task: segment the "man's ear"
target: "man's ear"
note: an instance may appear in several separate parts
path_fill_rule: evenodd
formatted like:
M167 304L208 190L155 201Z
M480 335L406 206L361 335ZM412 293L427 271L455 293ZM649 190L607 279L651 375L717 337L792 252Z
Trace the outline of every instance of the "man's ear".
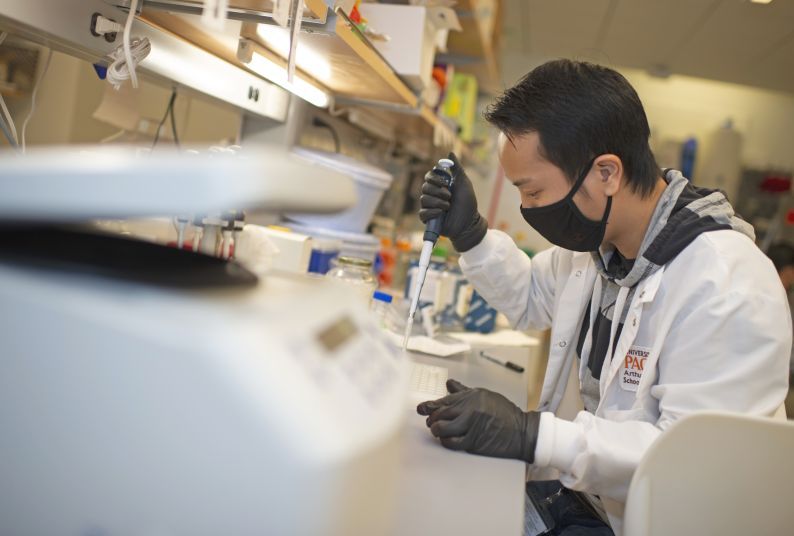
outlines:
M605 154L600 156L595 160L594 165L600 179L603 184L605 196L615 196L621 189L623 185L623 165L621 160L618 156L611 154Z

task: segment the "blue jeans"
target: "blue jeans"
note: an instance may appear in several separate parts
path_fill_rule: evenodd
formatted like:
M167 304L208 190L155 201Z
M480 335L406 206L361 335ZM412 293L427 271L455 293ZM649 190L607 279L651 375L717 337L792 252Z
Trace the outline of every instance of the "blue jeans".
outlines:
M562 536L614 536L614 532L608 524L601 520L599 516L591 510L589 506L573 492L564 487L559 481L529 481L526 486L526 492L543 511L544 518L550 519L553 526L547 534Z

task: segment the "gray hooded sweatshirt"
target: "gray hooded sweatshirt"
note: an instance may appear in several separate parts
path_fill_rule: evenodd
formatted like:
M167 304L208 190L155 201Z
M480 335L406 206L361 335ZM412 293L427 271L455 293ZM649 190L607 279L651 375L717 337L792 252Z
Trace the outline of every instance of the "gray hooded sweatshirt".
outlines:
M637 284L672 260L702 233L720 230L733 229L754 239L753 227L737 216L723 192L694 187L678 170L664 170L663 177L668 185L659 200L640 248L637 259L624 259L617 250L593 252L593 258L602 280L603 289L597 315L592 324L592 341L581 391L585 409L594 414L600 400L599 381L603 363L607 356L614 309L620 287L629 287L627 303L631 302ZM588 332L591 328L590 309L588 305L583 322L576 351L581 358ZM615 337L619 338L629 308L624 306Z

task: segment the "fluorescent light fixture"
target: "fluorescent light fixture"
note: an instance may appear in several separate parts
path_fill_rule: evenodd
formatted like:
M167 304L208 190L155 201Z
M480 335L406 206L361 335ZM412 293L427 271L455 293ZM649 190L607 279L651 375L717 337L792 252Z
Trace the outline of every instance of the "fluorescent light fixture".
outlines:
M311 73L316 78L322 81L330 80L331 74L331 66L327 59L313 50L300 43L299 40L296 52L296 63L303 71ZM288 31L279 27L260 24L257 30L257 34L268 47L282 57L287 58L289 53L290 39Z
M329 104L329 98L328 94L299 76L297 74L292 82L288 82L286 69L267 58L255 52L254 53L251 60L247 65L250 69L272 82L299 97L320 108L326 108Z
M767 4L771 3L772 0L749 0L752 2L750 3L763 4Z
M261 80L261 76L225 61L186 42L157 33L152 33L153 43L149 56L142 61L138 67L236 106L249 109L260 115L283 121L288 103L288 93L274 83L266 83ZM254 86L261 87L265 92L263 101L253 102L246 96L248 89Z

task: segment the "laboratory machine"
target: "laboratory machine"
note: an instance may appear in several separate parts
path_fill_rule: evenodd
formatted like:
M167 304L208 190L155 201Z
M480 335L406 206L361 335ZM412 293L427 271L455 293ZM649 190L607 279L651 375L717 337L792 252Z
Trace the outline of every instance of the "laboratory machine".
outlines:
M331 211L346 207L354 200L347 179L341 176L310 186L311 167L284 154L249 153L227 158L216 155L140 154L124 149L70 148L30 151L28 155L0 154L0 335L0 497L0 534L145 534L324 535L381 534L390 532L402 424L406 411L410 365L406 356L384 341L365 304L347 299L344 289L318 278L256 275L234 261L99 230L90 224L93 219L177 215L258 207L270 210Z

